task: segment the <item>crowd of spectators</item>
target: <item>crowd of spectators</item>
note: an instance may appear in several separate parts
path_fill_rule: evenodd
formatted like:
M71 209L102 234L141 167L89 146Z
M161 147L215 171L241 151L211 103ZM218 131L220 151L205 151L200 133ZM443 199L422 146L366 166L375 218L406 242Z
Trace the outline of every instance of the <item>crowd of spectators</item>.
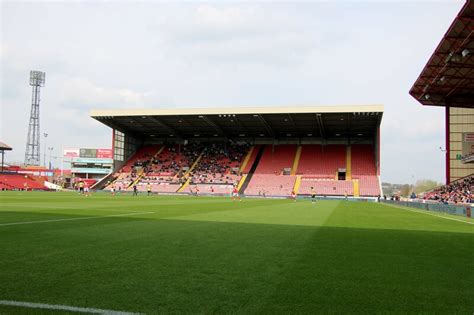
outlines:
M249 148L247 144L211 144L205 148L200 162L192 172L192 183L208 184L234 184L239 181L240 178L239 169L243 159Z
M198 144L189 144L183 146L171 145L167 145L163 151L156 156L151 156L147 161L137 161L132 169L136 171L141 169L145 175L145 179L156 181L172 182L181 177L184 173L189 168L199 155L204 147Z
M182 184L187 180L183 177L199 156L203 152L202 158L190 174L192 184L236 184L240 179L239 169L243 159L249 149L249 145L243 144L239 145L235 144L210 144L206 145L198 143L188 143L190 144L180 146L173 144L166 145L164 149L158 154L154 156L148 154L139 159L134 162L129 173L121 173L115 182L116 185L121 186L125 189L139 177L140 173L144 175L140 180L141 184L145 183Z
M455 182L451 184L439 187L430 192L425 194L424 197L425 200L429 200L447 204L448 203L463 203L467 204L474 203L474 197L472 191L474 184L474 176L471 176Z
M153 177L155 173L156 174L163 174L162 176L174 177L180 171L181 167L181 163L182 157L177 147L172 145L165 148L162 153L155 157L151 159L150 164L150 168L146 170L147 176Z

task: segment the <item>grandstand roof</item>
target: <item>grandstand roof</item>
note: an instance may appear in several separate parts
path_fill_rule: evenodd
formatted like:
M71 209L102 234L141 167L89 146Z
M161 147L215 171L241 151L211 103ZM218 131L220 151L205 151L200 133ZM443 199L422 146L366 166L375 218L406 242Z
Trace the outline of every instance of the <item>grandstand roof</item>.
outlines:
M8 151L12 150L12 147L11 147L4 143L0 141L0 151Z
M91 110L91 117L112 128L140 137L159 137L164 138L175 137L179 138L202 137L220 137L235 138L239 137L252 138L260 137L273 138L345 138L349 137L364 138L368 137L373 138L377 131L383 115L383 105L364 105L358 106L350 105L348 106L299 106L277 107L249 107L166 109L99 110Z
M474 108L474 1L468 0L458 14L429 60L411 89L409 93L423 105L463 107Z

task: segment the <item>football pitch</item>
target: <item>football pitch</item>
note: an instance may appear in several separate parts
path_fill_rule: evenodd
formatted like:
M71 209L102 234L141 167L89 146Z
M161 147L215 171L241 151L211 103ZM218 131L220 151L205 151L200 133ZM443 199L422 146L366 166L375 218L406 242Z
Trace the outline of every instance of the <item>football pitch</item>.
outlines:
M395 207L381 204L343 201L319 201L314 205L305 200L247 199L233 203L229 198L177 196L111 196L105 192L86 197L73 193L39 192L0 192L0 314L66 314L115 311L152 314L303 313L405 313L474 314L474 220Z

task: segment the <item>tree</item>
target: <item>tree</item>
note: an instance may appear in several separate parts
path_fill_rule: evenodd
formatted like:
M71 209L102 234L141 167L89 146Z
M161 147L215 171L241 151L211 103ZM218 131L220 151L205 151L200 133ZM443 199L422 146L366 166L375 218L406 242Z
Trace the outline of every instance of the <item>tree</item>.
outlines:
M436 181L425 179L421 180L418 180L415 185L414 188L415 193L418 194L424 192L430 191L437 187L443 185L441 184L436 182Z
M402 184L400 191L400 195L405 197L409 197L410 195L413 190L413 185L405 184L403 186Z

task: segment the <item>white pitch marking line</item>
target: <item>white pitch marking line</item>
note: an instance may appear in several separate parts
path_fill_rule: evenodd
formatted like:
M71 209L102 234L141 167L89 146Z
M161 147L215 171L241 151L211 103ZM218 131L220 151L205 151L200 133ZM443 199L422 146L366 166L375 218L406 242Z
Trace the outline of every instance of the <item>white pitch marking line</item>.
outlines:
M397 206L392 206L399 209L413 212L423 214L429 215L444 219L449 220L451 220L464 223L473 225L474 223L474 222L466 221L454 218L452 218L431 213L429 211L425 212L419 211L420 210L408 209L403 207ZM389 205L391 204L386 204Z
M141 213L141 211L125 210L105 209L90 209L86 208L80 209L71 209L65 208L49 207L35 206L34 211L39 211L37 212L46 211L62 211L66 210L81 211L88 211L109 212L124 212L133 213L131 212L137 213ZM31 208L28 208L28 206L19 206L22 208L27 208L27 211L31 211ZM19 211L15 211L19 213L25 212L23 209ZM13 209L7 209L6 211L12 210Z
M72 218L56 219L46 220L30 221L20 222L6 223L0 224L0 226L20 225L25 224L45 223L54 222L70 221L79 220L95 219L111 217L117 217L132 216L144 214L151 214L155 212L143 212L139 213L133 212L135 213L119 214L114 215L98 216L84 217Z
M108 310L104 309L88 308L78 307L63 305L46 304L40 303L35 303L16 301L0 300L0 305L14 306L28 308L40 309L61 310L75 312L94 314L115 315L137 315L142 313L137 313L120 311Z

